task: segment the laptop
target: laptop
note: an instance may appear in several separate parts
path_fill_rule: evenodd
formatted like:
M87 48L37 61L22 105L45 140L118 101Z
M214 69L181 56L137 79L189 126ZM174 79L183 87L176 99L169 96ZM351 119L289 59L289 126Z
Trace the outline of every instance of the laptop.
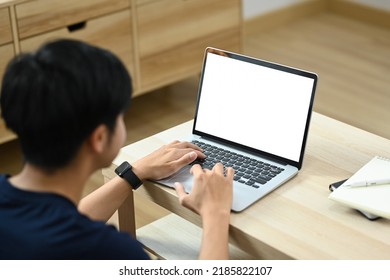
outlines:
M217 162L221 162L226 166L232 166L235 171L232 210L236 212L242 211L280 186L295 176L302 166L318 76L314 73L224 50L208 47L205 51L198 93L197 103L190 140L202 148L207 156L206 160L198 162L205 168L211 168ZM184 186L187 193L191 192L193 178L189 171L192 165L185 167L175 174L156 183L174 188L174 182L181 182Z

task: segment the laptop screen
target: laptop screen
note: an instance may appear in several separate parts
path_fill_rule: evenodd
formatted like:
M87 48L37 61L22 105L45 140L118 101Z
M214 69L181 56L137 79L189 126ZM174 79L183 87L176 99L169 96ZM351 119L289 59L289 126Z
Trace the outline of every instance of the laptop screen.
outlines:
M296 163L300 169L312 107L317 78L316 74L224 51L207 48L200 84L197 109L194 126L194 133L210 137L230 143L235 143L266 155L271 155L288 162Z

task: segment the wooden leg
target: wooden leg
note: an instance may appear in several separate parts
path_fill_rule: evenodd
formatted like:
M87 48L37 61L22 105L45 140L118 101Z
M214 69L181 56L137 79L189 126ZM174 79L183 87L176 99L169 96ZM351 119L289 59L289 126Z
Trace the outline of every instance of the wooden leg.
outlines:
M135 217L134 196L132 191L131 193L125 201L119 208L118 210L118 214L119 230L122 231L130 233L135 239L136 237L136 232Z

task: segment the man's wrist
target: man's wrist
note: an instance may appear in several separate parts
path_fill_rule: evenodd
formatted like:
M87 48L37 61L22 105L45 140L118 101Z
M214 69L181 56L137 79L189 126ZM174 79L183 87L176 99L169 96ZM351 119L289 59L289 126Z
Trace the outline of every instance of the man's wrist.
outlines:
M130 186L135 190L141 186L143 181L137 175L133 170L133 166L131 165L126 161L123 162L123 163L118 166L115 170L115 173L122 178L127 181Z
M133 167L132 170L137 177L142 181L144 181L148 179L144 171L144 169L143 169L136 163L135 163L131 166Z
M205 226L205 224L210 225L216 225L218 224L220 226L225 225L229 225L230 221L230 219L231 211L220 211L216 210L218 211L213 211L208 214L203 214L201 215L202 219L202 222Z

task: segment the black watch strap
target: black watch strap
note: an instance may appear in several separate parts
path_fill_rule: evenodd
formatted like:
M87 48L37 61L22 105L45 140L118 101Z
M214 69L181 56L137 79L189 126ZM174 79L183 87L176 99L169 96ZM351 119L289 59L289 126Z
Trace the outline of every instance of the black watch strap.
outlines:
M115 173L119 176L126 180L132 187L135 190L141 186L142 184L142 182L138 177L132 170L132 166L126 161L125 161L115 169Z

